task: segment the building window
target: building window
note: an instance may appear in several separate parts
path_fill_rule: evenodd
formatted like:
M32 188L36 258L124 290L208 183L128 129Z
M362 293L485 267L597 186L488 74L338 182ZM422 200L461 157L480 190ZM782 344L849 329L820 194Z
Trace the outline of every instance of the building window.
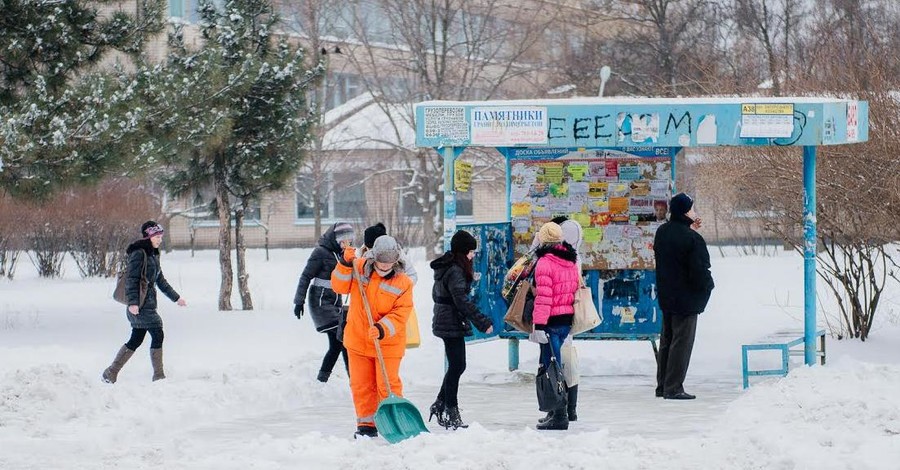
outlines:
M367 213L367 205L365 185L362 175L358 173L342 173L333 175L333 187L332 196L335 218L342 220L365 220Z
M364 221L367 215L368 202L366 198L365 184L362 174L357 172L340 172L326 174L322 179L319 196L322 221ZM306 174L297 175L295 188L296 198L296 218L298 222L310 222L315 220L315 212L312 204L315 191L316 180L312 175Z
M340 106L363 93L365 89L363 82L359 75L342 73L335 73L329 79L326 103L326 111L334 108Z
M457 218L462 219L474 219L473 202L473 196L474 188L470 187L468 192L457 192L456 194L457 202L456 200Z
M189 202L190 206L189 214L193 225L218 225L218 220L217 203L214 190L211 185L200 189L195 189ZM261 206L259 201L253 201L247 210L244 215L244 224L256 224L260 222L261 218ZM241 202L232 200L231 203L236 205ZM231 220L234 222L234 213L232 212Z

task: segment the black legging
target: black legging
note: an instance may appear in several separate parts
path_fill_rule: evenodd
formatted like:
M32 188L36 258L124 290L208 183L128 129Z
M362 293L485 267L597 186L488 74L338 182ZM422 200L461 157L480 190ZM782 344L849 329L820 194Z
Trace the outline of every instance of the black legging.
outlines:
M438 400L443 401L445 407L458 407L458 393L460 377L464 372L466 368L466 360L465 339L461 338L443 338L448 365L438 397Z
M325 332L327 334L329 342L329 348L324 356L320 370L324 372L331 373L337 361L339 355L343 357L345 368L349 373L347 352L342 343L337 337L337 328L334 328Z
M128 349L134 351L138 349L142 343L148 330L151 337L151 349L158 349L162 347L164 337L163 328L157 328L143 329L141 328L133 328L130 339L128 341L125 345Z

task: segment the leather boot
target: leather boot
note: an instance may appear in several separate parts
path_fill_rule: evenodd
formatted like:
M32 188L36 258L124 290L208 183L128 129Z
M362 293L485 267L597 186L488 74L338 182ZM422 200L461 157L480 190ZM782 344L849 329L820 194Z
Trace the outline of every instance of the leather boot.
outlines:
M151 348L150 351L151 362L153 370L152 382L159 380L167 378L164 373L162 357L162 348L157 348L155 349Z
M577 421L577 415L576 411L578 390L578 385L576 385L568 388L568 397L567 404L568 420L571 422Z
M447 419L445 413L445 409L443 401L439 397L430 407L430 412L428 421L431 422L432 418L436 417L438 425L447 428Z
M563 407L553 411L553 415L551 419L543 423L540 423L535 427L539 430L567 430L569 425L568 415L565 407Z
M464 423L460 416L460 412L458 407L450 407L446 409L447 415L447 423L446 428L455 430L459 428L468 428L468 425Z
M117 375L126 362L131 358L134 353L134 350L128 349L124 344L119 350L110 366L102 372L102 380L107 383L115 383L117 380Z
M547 412L546 416L538 420L538 423L544 423L552 419L553 415L553 411L549 411L551 412Z

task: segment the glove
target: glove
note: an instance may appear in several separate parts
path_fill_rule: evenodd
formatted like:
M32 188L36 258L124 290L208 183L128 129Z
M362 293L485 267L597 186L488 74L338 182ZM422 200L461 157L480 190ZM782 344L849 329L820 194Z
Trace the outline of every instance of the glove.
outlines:
M536 330L538 329L532 331L529 335L529 341L540 344L547 344L549 341L547 334L544 330Z
M345 266L352 267L353 265L353 261L356 257L356 250L353 246L348 246L343 249L342 257L338 260Z
M368 330L368 335L369 339L375 340L376 339L380 340L384 338L384 330L377 324L373 326Z
M301 319L303 315L304 311L303 310L303 306L298 304L294 306L294 315L299 319Z

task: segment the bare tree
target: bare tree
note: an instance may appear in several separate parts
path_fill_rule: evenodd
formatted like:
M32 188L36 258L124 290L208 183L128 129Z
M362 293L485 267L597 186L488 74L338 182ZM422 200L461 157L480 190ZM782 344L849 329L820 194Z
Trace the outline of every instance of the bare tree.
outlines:
M710 20L709 15L716 3L709 0L596 0L597 6L607 12L608 18L616 21L623 32L610 42L611 50L615 55L622 80L638 93L671 96L689 94L692 89L683 82L692 82L685 70L688 63L687 58L698 41L715 22Z
M800 0L781 0L774 2L763 0L735 0L733 15L736 22L742 31L757 41L763 50L766 60L768 73L772 86L773 96L781 96L785 88L786 83L791 79L792 49L791 45L800 31L801 22L805 15L804 6Z
M424 99L466 100L536 95L537 71L548 65L540 63L540 48L547 29L560 15L558 6L538 1L515 5L502 0L372 0L359 2L345 18L353 27L353 39L346 42L346 54L351 66L364 80L365 88L372 93L390 123L392 137L380 140L395 147L408 176L406 188L414 192L421 208L424 237L437 253L442 235L443 189L443 169L442 158L431 150L415 148L413 143L404 141L409 129L415 129L412 102ZM403 113L395 113L397 103L403 103Z

